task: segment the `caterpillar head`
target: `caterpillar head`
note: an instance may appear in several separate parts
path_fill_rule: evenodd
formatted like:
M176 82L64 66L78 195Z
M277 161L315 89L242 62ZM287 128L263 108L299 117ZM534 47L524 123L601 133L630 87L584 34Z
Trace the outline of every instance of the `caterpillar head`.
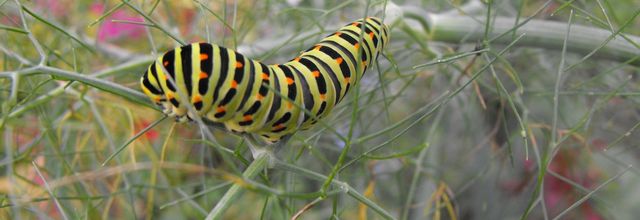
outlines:
M188 113L187 108L178 100L179 98L177 93L175 90L175 81L170 76L174 74L168 74L169 72L166 67L173 65L165 58L174 52L170 51L158 58L155 62L150 65L140 80L142 91L151 99L153 103L160 107L166 115L176 118L176 121L184 122L185 121L189 121L194 117Z

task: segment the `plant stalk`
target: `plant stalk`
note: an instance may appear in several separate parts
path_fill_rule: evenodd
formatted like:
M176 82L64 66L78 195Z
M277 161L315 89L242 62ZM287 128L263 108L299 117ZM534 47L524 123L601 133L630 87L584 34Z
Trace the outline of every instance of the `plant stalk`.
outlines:
M615 33L610 30L572 24L571 29L572 36L567 42L567 51L577 53L582 55L602 58L620 62L628 62L633 65L640 66L640 37L627 34L621 34L627 24L622 25ZM568 24L564 22L532 19L518 27L514 23L516 18L504 17L496 17L488 35L492 43L505 44L512 42L513 30L516 36L525 34L518 44L520 46L543 48L558 50L562 49ZM453 43L470 42L481 42L485 36L484 24L478 22L484 19L458 15L446 15L429 13L425 15L414 15L410 18L425 20L431 40Z
M243 188L242 184L234 184L223 196L220 200L216 205L205 218L206 220L221 219L224 213L230 205L234 203L238 196L243 192ZM250 179L254 177L266 168L270 161L272 157L271 153L267 151L264 151L260 153L243 173L242 176L244 178Z

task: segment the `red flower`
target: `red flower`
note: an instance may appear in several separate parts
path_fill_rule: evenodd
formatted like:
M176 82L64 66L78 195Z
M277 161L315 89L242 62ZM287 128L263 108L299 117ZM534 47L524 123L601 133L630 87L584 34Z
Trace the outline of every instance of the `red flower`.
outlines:
M151 141L155 140L159 137L159 133L154 129L149 129L144 135L144 137ZM148 121L143 119L143 120L137 123L136 124L136 133L137 133L148 127L151 123Z

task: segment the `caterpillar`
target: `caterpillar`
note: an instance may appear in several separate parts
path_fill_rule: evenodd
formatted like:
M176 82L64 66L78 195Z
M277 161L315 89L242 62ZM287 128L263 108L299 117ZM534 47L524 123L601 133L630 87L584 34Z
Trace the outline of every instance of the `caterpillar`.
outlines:
M227 130L238 133L245 132L258 135L266 142L273 143L298 130L307 129L329 113L344 98L347 93L362 77L367 68L373 64L389 40L388 28L379 18L370 17L354 21L329 35L295 58L283 64L268 65L248 58L233 50L209 43L195 43L170 50L157 58L147 69L140 81L142 91L169 116L173 116L179 121L192 120L197 115L208 120L224 124ZM196 111L189 111L189 105Z

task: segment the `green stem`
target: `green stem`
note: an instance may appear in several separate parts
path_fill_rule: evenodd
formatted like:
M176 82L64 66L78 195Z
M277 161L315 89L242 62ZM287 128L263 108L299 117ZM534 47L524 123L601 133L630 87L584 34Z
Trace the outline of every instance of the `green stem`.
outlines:
M150 99L140 92L113 82L78 73L60 69L47 66L41 66L36 69L50 75L69 80L79 81L83 83L102 90L112 93L136 103L144 105L149 107L156 108L149 100Z
M374 202L367 198L352 187L349 184L333 179L330 183L345 191L348 195L360 202L366 205L385 219L396 219L392 215L385 210ZM277 160L275 160L275 169L290 171L303 176L322 181L325 181L329 179L329 177L312 171L301 167L290 164Z
M206 217L206 220L221 219L223 212L227 210L230 205L234 203L237 198L242 192L242 185L238 184L235 184L227 191L221 199ZM242 177L249 179L254 177L266 168L272 158L271 152L265 151L260 153L244 172L243 171Z
M587 55L592 54L596 57L622 62L632 60L631 65L640 66L640 37L626 34L621 37L615 37L611 35L622 35L620 31L626 28L626 23L618 31L613 33L609 30L573 24L571 28L572 36L567 42L567 51ZM531 19L524 23L513 25L516 18L504 17L496 17L488 36L492 39L492 43L505 44L512 42L512 35L507 33L525 34L518 44L522 46L544 48L558 50L562 49L568 24L564 22ZM472 17L435 14L422 15L411 14L410 18L427 23L431 40L453 43L468 42L478 42L484 39L484 25ZM594 49L599 49L594 53Z

